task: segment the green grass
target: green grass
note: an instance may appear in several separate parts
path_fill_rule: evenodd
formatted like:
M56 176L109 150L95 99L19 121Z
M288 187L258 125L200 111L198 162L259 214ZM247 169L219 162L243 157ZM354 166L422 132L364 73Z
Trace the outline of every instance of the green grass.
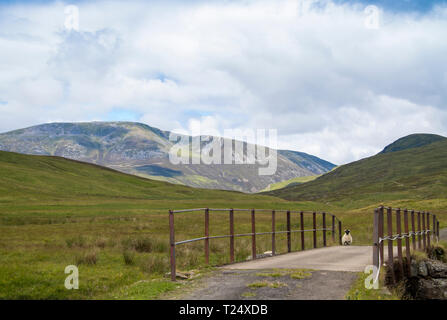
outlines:
M245 292L240 296L245 297L255 297L256 295L256 293L254 292Z
M200 207L235 208L260 208L325 211L335 213L343 222L343 226L351 229L355 244L371 244L372 212L382 202L365 192L365 201L360 194L335 201L324 199L316 201L291 201L261 194L253 195L227 191L199 189L136 177L93 165L55 157L33 156L0 152L0 299L156 299L184 284L169 282L165 276L169 269L168 210ZM447 199L433 195L398 197L393 195L386 199L386 205L428 210L437 213L444 227ZM204 213L177 214L175 219L176 241L203 236ZM205 269L203 242L178 246L176 253L178 270ZM221 265L229 262L228 239L210 240L210 265ZM210 218L210 235L228 234L229 213L213 213ZM65 290L65 267L81 261L79 268L79 290ZM235 243L237 261L244 261L251 253L251 238L236 238ZM251 233L250 214L237 213L235 217L235 233ZM256 232L271 231L271 212L260 213L256 213ZM271 250L271 237L260 235L257 239L257 253ZM277 253L287 252L286 235L277 234ZM286 229L286 214L277 212L276 227L279 232ZM300 250L299 234L292 235L292 250ZM292 228L298 228L299 216L292 214ZM312 233L306 233L306 247L311 248ZM432 177L441 181L446 178L439 174L438 168ZM312 226L311 216L306 216L305 225ZM319 216L317 225L322 226ZM421 188L432 188L424 184ZM433 159L426 160L433 165ZM318 246L322 245L320 235ZM329 243L332 236L328 233Z
M278 288L282 287L287 286L287 284L277 281L272 282L266 281L257 281L259 282L254 282L247 285L247 287L252 288L260 288L265 287L274 288Z
M146 298L155 298L176 287L165 281L164 274L169 271L168 238L168 210L199 207L214 207L299 209L310 210L315 206L311 202L294 203L264 195L251 195L226 191L198 189L135 177L94 165L53 157L24 155L0 151L0 299L113 299L117 297L136 297L148 294ZM204 267L203 242L177 247L177 266L180 271ZM203 213L176 215L176 238L180 240L203 235ZM218 265L229 262L228 244L226 240L213 240L211 244L211 264ZM64 286L66 265L78 264L80 284L79 290L67 290ZM228 213L215 213L210 220L210 232L215 235L228 232ZM250 239L236 239L236 257L240 262L250 255ZM235 218L237 232L250 232L250 216L238 214ZM259 213L257 217L257 230L268 231L271 225L271 215ZM258 253L270 250L269 237L258 237ZM278 237L278 252L286 252L286 237ZM285 228L285 216L278 213L277 222L278 231Z
M272 272L262 272L255 274L257 275L255 276L276 278L286 276L290 276L290 278L295 279L303 279L310 278L313 274L309 271L311 270L303 269L276 269Z
M357 279L351 288L345 296L346 300L400 300L399 294L394 291L391 292L386 289L383 284L384 282L384 278L382 273L380 274L379 281L380 284L378 289L367 289L365 286L365 281L369 275L364 273L359 273Z
M293 279L304 279L312 277L312 273L306 270L296 270L291 273L290 276Z
M317 178L322 175L315 175L313 176L297 177L287 180L271 184L266 188L261 191L271 191L279 189L293 185L296 185L315 180Z
M279 277L283 276L283 273L279 272L272 272L268 273L257 273L256 276L265 277Z
M247 285L247 287L252 288L260 288L269 286L269 282L265 281L256 281L258 282L254 282Z

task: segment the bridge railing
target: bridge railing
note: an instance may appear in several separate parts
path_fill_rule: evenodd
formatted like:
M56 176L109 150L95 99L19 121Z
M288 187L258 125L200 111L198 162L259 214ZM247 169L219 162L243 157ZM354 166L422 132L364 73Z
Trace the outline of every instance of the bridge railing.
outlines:
M206 264L209 264L210 246L210 240L214 239L229 238L230 258L231 263L235 262L235 238L242 237L251 237L252 252L251 259L257 259L256 248L256 236L263 235L271 235L271 247L272 255L276 255L276 234L287 234L287 252L292 252L292 246L291 233L301 233L301 250L305 250L305 241L304 232L313 232L313 248L317 248L317 232L321 231L323 239L323 247L327 246L327 232L330 231L332 236L332 241L335 242L335 236L338 225L338 241L341 245L342 233L342 222L334 215L330 213L313 211L276 210L266 209L239 209L227 208L223 209L217 208L199 208L197 209L169 210L170 242L170 250L171 280L176 281L176 246L197 241L204 241L204 252ZM204 236L196 238L178 241L175 240L174 218L176 214L187 213L204 213ZM210 215L216 212L227 212L229 215L229 235L209 235L209 229ZM235 234L234 217L235 213L244 214L251 214L251 233L245 233ZM267 232L256 232L256 213L271 213L271 231ZM276 231L276 213L286 213L286 231ZM299 214L300 220L299 229L295 230L291 229L291 214ZM312 229L305 229L304 215L312 215ZM321 228L317 228L317 215L322 216L322 224ZM331 218L331 224L330 228L327 227L327 217Z
M391 280L392 284L396 282L396 276L394 270L394 247L393 242L397 241L397 256L399 263L399 272L401 275L410 274L411 258L411 251L420 250L425 250L431 246L431 237L434 242L439 240L439 222L436 216L429 212L387 207L382 206L374 210L373 243L373 264L376 268L377 272L375 279L377 281L380 271L381 266L385 263L384 258L384 242L387 241L387 247L388 253L387 262L387 266L390 271ZM404 266L402 239L405 240L405 248L406 262ZM393 220L395 220L395 226L393 229ZM386 236L385 233L385 223L386 225ZM402 227L402 218L403 220L403 230Z

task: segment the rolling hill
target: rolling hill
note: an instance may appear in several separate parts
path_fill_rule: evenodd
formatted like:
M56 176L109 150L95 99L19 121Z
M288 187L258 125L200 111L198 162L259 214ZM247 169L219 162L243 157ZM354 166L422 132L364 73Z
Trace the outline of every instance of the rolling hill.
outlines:
M432 199L441 199L447 197L447 139L418 146L420 141L426 141L427 136L412 135L401 139L385 148L386 152L342 166L310 182L273 191L266 193L290 200L308 200L325 202L336 201L352 202L357 200L372 203L378 203L396 199L411 199L415 200Z
M386 153L400 151L420 147L436 142L441 141L447 139L444 137L439 135L429 134L413 134L399 139L384 148L384 150L380 153Z
M205 200L230 198L235 199L254 199L259 196L240 193L232 191L201 189L158 181L127 174L101 166L53 156L36 156L0 151L0 203L21 203L31 201L57 203L74 201L80 203L92 200L123 200L127 201L152 200L172 201L177 200Z
M0 151L0 299L152 299L177 286L163 276L169 269L169 236L168 209L181 209L202 207L269 208L288 208L291 204L284 200L262 195L219 190L201 189L138 177L96 165L52 156L27 155ZM194 212L176 215L176 239L187 239L203 233L203 213ZM192 248L186 255L179 252L177 259L179 269L196 268L202 265L203 250L200 245ZM67 265L76 265L82 277L78 290L66 290L63 285L67 276L64 272ZM224 234L227 230L227 214L213 214L210 220L210 230L216 234ZM213 264L222 264L229 256L223 252L229 247L216 239L212 247L211 260ZM267 221L269 214L264 219L258 215L257 226L270 225ZM248 249L243 248L239 256L246 257ZM125 262L125 255L130 252L131 262ZM245 219L236 218L239 227L249 216ZM141 244L139 250L135 249L136 244ZM280 243L285 247L285 240Z
M271 184L294 178L321 174L330 171L335 165L313 156L300 152L285 150L278 150L277 163L277 169L274 175L258 175L259 164L184 164L174 165L169 160L169 153L174 143L169 138L171 133L139 123L127 122L92 122L90 123L53 123L40 125L0 134L0 150L35 155L52 155L105 166L123 172L153 179L202 188L233 190L247 192L256 192L262 190ZM182 136L187 138L188 144L184 145L185 149L191 146L192 157L198 157L200 150L195 147L200 145L202 150L209 148L212 142L197 141L202 137L194 137ZM244 151L233 150L234 159L247 159L247 143L244 143ZM216 138L220 144L223 152L224 144L224 138Z

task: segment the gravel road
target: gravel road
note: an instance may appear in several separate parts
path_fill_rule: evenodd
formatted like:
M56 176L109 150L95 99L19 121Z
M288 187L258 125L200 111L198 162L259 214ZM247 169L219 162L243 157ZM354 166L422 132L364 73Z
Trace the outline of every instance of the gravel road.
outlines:
M311 275L302 279L294 279L288 274L281 276L270 277L264 275L270 273L275 274L277 270L220 270L212 275L200 280L197 284L181 297L176 297L176 299L209 300L342 300L356 278L357 274L353 272L327 271L305 271ZM266 286L260 287L253 287L252 284L267 284Z

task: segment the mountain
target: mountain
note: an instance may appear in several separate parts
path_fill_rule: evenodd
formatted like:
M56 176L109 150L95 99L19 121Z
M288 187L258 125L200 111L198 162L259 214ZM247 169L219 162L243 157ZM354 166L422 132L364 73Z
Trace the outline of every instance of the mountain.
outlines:
M408 149L420 147L439 141L446 139L445 137L439 135L429 134L412 134L399 139L384 148L384 150L380 153L386 153L400 151Z
M355 201L360 200L372 203L385 202L394 199L409 199L416 200L447 198L447 139L442 139L437 142L433 142L420 147L408 147L401 151L385 152L365 159L341 166L330 172L310 182L273 191L266 193L288 200L315 200L328 202L333 201ZM422 141L426 137L409 136L412 141ZM405 139L398 142L403 146L409 146ZM398 146L397 140L392 146ZM384 150L394 150L388 147Z
M123 172L148 178L196 187L253 192L262 190L271 184L297 177L316 175L330 171L335 165L313 156L303 153L285 150L279 150L277 154L277 169L274 175L258 175L258 169L263 166L256 164L172 164L169 158L169 153L175 142L169 140L170 132L157 129L141 123L125 122L91 122L89 123L56 123L44 124L0 134L0 150L35 155L53 155L108 167ZM202 150L210 148L212 142L203 141L203 137L192 137L179 135L180 139L186 138L189 142L181 146L186 149L190 148L192 158L197 158ZM252 144L243 143L243 150L233 150L233 155L235 159L247 160L247 150ZM213 138L220 144L222 156L226 139L220 138Z

